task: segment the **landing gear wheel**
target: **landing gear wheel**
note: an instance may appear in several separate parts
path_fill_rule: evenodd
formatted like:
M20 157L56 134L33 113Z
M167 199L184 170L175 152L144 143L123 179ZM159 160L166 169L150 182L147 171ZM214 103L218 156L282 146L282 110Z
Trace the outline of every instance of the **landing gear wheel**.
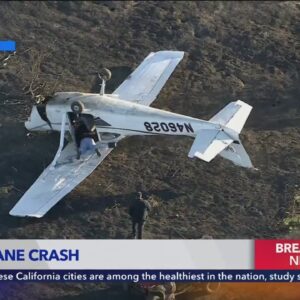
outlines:
M111 71L109 70L110 69L104 68L100 70L98 74L99 74L99 77L103 80L107 81L111 79Z
M84 108L84 107L83 103L79 101L76 101L71 104L71 108L74 113L79 114L83 112Z

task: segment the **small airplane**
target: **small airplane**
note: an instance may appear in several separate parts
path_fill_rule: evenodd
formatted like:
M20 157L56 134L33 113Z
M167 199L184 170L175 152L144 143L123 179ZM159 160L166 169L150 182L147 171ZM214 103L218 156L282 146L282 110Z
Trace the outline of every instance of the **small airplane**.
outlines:
M60 141L58 149L53 161L43 172L12 209L9 215L16 216L42 217L58 202L88 176L116 146L119 141L125 137L136 135L168 135L193 137L194 141L188 155L191 158L196 157L209 163L218 154L237 165L248 168L253 168L251 161L240 140L239 135L252 109L251 106L239 100L230 103L208 121L148 107L155 99L177 65L183 58L185 52L177 51L159 51L148 55L144 60L112 94L105 94L105 83L111 76L110 70L104 69L98 74L102 81L101 89L99 94L72 92L57 92L49 99L41 104L33 106L30 117L25 123L25 127L31 131L45 131L54 130L60 132ZM84 123L86 128L92 135L96 151L80 153L80 143L74 122L79 119ZM70 142L65 143L66 134Z

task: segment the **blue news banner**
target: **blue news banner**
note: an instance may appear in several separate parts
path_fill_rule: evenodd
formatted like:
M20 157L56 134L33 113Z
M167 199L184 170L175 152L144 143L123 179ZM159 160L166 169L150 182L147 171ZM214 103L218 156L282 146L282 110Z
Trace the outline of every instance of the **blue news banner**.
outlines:
M177 282L300 282L300 270L279 270L275 271L265 270L0 270L0 282L136 282L168 282L172 281Z
M16 42L11 40L4 41L0 40L0 52L12 52L16 51Z

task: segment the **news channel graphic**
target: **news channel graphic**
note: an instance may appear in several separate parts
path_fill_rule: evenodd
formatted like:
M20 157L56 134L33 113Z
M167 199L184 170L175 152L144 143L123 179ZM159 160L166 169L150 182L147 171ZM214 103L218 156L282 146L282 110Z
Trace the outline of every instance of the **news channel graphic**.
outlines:
M0 41L0 52L15 52L16 50L16 42L11 40L5 40L7 41L1 40Z
M299 261L300 251L300 240L157 240L146 240L138 241L116 240L2 240L0 248L0 281L9 282L100 282L213 282L300 282L300 265Z
M282 283L295 283L300 282L300 273L296 270L245 270L169 270L111 270L51 270L0 270L0 282L87 282L118 283L122 282L145 283L183 282L189 282L193 283L202 282L228 282L256 282L263 283L267 282Z

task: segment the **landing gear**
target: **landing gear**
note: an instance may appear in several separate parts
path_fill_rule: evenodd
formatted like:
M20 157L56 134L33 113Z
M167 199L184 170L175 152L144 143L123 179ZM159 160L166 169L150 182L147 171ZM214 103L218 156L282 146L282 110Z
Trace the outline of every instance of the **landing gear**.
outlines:
M101 84L100 95L104 95L105 93L105 89L106 81L110 80L111 78L111 71L105 68L101 69L98 73L98 76L102 82Z
M81 114L83 112L84 108L84 104L80 101L74 101L71 105L71 107L72 111L76 114Z
M111 79L111 75L112 75L110 70L106 68L104 68L100 70L98 74L98 75L100 78L101 79L107 81Z

